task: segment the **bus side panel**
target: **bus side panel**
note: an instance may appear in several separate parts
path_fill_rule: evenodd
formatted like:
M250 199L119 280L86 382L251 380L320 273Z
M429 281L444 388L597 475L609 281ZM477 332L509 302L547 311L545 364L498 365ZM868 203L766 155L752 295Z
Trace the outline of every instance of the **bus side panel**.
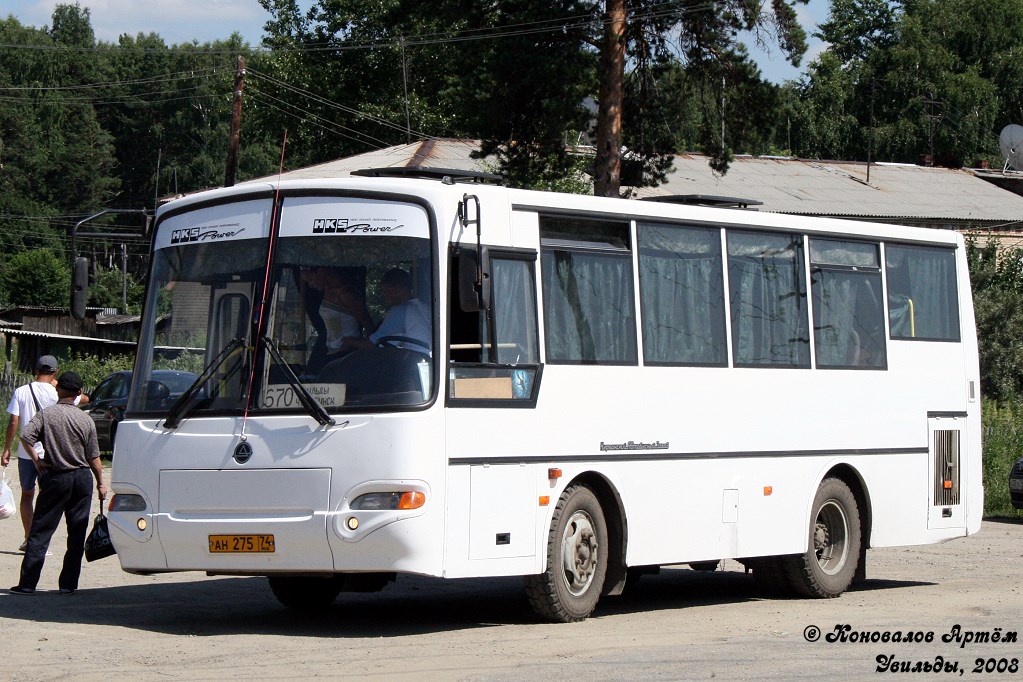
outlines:
M966 411L965 378L954 369L963 365L960 343L889 342L889 370L879 371L748 368L678 368L546 366L536 410L448 409L448 456L483 461L488 457L537 462L537 480L548 466L562 467L564 474L550 501L578 474L591 470L604 476L619 492L628 524L628 563L636 565L803 552L807 546L812 502L821 479L836 465L845 464L860 472L871 506L873 546L934 542L965 533L965 528L928 529L927 413ZM513 434L503 438L480 438L480 434ZM539 534L549 528L550 510Z

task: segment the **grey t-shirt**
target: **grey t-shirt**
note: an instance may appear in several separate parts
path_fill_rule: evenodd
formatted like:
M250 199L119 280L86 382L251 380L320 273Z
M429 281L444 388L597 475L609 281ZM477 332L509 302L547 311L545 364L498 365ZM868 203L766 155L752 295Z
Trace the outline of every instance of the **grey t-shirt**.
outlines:
M73 404L57 403L38 412L29 423L22 436L31 443L42 442L51 471L56 472L88 467L90 460L100 457L95 425L92 418Z

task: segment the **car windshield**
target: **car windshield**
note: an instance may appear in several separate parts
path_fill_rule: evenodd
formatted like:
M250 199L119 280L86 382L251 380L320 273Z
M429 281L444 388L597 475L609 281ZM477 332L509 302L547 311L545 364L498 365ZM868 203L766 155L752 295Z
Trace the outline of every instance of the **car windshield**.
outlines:
M128 411L146 411L143 384L151 378L167 384L173 394L183 394L206 367L210 374L180 411L191 415L244 409L250 385L253 397L248 408L257 411L303 410L298 392L305 392L329 411L389 408L421 404L430 398L432 387L433 308L430 227L427 211L415 204L336 197L286 197L282 203L279 235L270 254L271 198L228 203L172 215L159 222L136 375ZM188 369L195 375L183 387L160 376L156 369ZM272 350L255 341L257 333L273 345Z
M164 372L159 371L154 372L153 379L167 386L171 395L178 395L187 390L198 377L195 373L189 372Z

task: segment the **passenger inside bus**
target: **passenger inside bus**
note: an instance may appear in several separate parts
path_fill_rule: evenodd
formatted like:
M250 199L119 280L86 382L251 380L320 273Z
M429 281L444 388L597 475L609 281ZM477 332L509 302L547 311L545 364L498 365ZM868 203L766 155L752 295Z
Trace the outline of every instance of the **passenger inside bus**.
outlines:
M326 363L347 354L353 348L344 346L344 338L359 338L375 327L364 298L356 284L336 269L328 267L312 267L301 270L302 281L307 285L306 304L308 315L318 337L308 362L309 371L316 371Z

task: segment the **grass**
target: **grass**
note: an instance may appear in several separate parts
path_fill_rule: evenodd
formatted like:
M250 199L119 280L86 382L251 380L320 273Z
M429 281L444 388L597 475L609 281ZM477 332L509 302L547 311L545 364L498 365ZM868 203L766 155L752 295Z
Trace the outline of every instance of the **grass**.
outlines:
M1023 404L1011 402L997 402L985 399L982 407L983 439L983 474L985 494L985 516L996 516L1014 518L1023 518L1023 510L1015 510L1011 505L1008 487L1008 474L1016 460L1023 455Z

